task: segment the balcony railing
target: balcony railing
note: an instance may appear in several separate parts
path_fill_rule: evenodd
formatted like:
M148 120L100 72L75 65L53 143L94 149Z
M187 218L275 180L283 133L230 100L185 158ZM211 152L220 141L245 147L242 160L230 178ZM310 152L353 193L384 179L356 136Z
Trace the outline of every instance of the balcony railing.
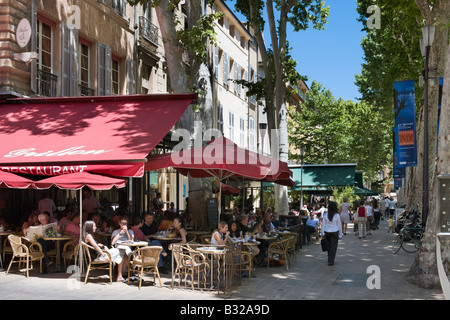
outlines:
M147 19L145 17L141 16L139 18L140 36L157 46L158 44L158 28Z
M79 84L80 95L83 96L94 96L94 89L92 89L88 87L80 85Z
M57 89L57 76L51 73L41 70L37 70L37 93L42 96L52 97L56 97L57 92L56 87Z

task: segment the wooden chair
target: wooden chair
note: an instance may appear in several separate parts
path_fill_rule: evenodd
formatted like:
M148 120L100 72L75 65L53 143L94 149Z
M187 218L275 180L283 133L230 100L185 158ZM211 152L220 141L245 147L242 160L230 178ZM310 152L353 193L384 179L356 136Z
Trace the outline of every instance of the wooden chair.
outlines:
M129 257L130 261L128 271L128 285L130 282L130 272L139 272L139 290L141 287L144 272L153 274L154 282L155 284L157 275L161 289L162 285L158 268L158 264L160 257L163 248L159 246L148 246L146 247L142 247L132 253ZM137 268L137 271L132 269ZM133 258L133 260L130 259Z
M271 260L276 256L280 259L284 259L286 268L288 270L289 259L288 254L288 243L290 240L290 238L286 238L281 240L275 241L271 243L270 244L267 251L267 267L268 269ZM272 264L273 266L273 261Z
M104 270L109 271L110 284L112 284L114 262L112 261L111 256L108 252L104 252L108 255L109 262L100 260L98 254L94 259L91 255L91 252L94 252L95 250L93 247L82 241L80 243L84 250L85 256L87 257L88 265L85 278L85 283L86 285L88 279L89 273L92 270Z
M40 270L42 273L42 261L44 257L40 243L33 243L29 248L22 243L22 238L18 236L14 235L9 235L8 239L12 249L13 253L9 266L6 272L8 274L13 263L18 263L20 268L21 263L26 263L26 276L29 277L29 273L30 261L32 266L32 261L40 261ZM39 247L39 251L35 251L35 246ZM15 261L17 257L18 261Z

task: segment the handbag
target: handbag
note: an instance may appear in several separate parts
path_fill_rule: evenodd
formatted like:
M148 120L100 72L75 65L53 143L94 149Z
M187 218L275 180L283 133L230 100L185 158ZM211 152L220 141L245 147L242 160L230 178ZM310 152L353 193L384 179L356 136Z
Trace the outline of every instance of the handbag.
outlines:
M326 238L322 238L320 243L321 243L322 250L323 252L328 251L329 244L327 239Z

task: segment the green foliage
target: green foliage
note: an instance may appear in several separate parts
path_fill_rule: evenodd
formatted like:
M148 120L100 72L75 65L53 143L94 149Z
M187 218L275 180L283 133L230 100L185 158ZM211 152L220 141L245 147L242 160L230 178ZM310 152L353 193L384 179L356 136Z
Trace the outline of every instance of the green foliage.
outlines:
M306 95L306 101L301 105L299 111L295 106L288 109L290 119L288 123L289 137L289 144L298 150L302 147L305 148L304 163L358 163L357 170L365 170L365 178L373 181L377 181L377 174L390 159L391 139L390 128L384 125L382 114L366 102L357 103L334 98L331 92L315 81L313 81ZM301 160L299 155L291 154L289 159Z
M338 205L342 203L343 203L343 198L347 196L349 204L350 203L354 203L352 202L357 201L361 198L359 196L354 194L354 190L352 186L347 186L341 191L340 192L338 188L333 188L333 201L335 201Z

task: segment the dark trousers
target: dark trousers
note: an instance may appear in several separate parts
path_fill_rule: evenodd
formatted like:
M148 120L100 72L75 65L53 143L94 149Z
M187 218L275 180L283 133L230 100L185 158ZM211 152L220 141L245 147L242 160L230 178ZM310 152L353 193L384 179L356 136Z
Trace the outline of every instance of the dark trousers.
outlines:
M337 250L339 237L339 232L325 232L325 238L327 239L328 243L328 264L334 264L334 262Z

